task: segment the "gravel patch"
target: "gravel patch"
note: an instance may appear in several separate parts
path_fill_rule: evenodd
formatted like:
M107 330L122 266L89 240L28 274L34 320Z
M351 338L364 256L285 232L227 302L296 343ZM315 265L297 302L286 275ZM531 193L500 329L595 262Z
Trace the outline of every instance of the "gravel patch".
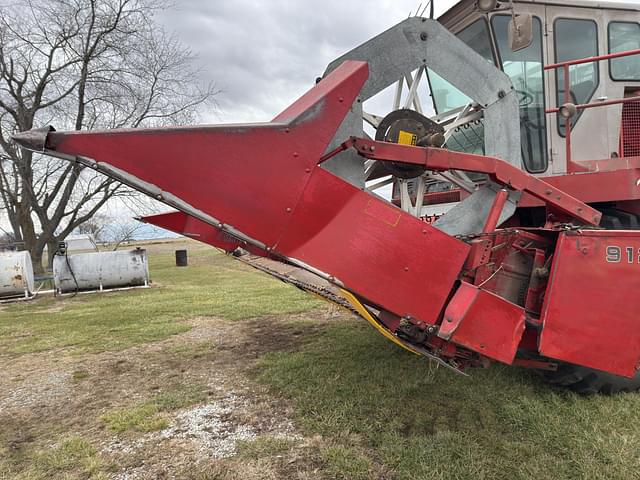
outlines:
M13 385L7 395L0 398L0 414L6 409L23 409L39 405L48 405L69 398L71 391L70 381L71 379L71 374L67 372L52 372L44 374L32 375L18 385Z
M200 459L207 458L211 460L225 459L233 456L236 452L237 442L253 440L263 435L291 440L299 440L303 437L296 433L293 424L285 417L256 414L256 406L250 399L232 391L228 391L224 396L212 402L187 409L177 413L170 426L161 431L147 434L131 442L121 439L114 439L102 448L103 453L114 454L134 454L142 450L148 450L151 445L158 446L164 442L171 442L172 447L181 446L197 452ZM148 477L148 465L140 465L126 470L115 475L114 480L132 480Z
M195 440L199 445L199 452L212 458L227 458L235 453L236 443L241 440L252 440L258 435L254 426L235 423L229 419L235 411L247 408L248 402L234 393L230 393L218 401L188 410L178 415L175 420L175 424L159 433L160 439L172 439L181 438Z

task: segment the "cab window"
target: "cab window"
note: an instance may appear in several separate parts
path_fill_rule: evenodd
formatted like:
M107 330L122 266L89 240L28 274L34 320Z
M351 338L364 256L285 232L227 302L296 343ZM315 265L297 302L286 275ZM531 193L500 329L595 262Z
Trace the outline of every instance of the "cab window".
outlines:
M611 22L608 29L609 53L617 53L632 50L640 49L640 23L628 22ZM640 81L640 54L609 60L610 77L616 81Z
M491 44L490 34L486 20L483 18L478 20L461 30L456 36L490 63L495 65L495 61Z
M444 113L466 105L472 101L469 97L462 92L432 70L428 68L427 70L429 79L430 88L436 113Z
M434 107L437 113L447 112L470 104L473 100L429 68L427 71ZM450 136L447 142L447 147L452 150L478 154L484 154L484 128L481 119L456 129ZM496 65L487 21L482 17L458 32L456 36L490 63Z
M591 57L598 55L598 36L596 23L591 20L573 19L557 19L554 24L556 61L557 63ZM570 102L576 104L585 104L590 101L599 84L598 62L569 66L570 96ZM564 70L560 68L556 70L557 105L562 105L565 101ZM564 136L565 125L563 121L558 121L559 135ZM572 128L578 122L584 110L579 110L575 119L572 123Z
M521 128L522 157L525 167L529 172L538 173L546 171L548 162L546 134L545 97L543 75L542 26L539 18L533 17L533 28L534 38L532 43L529 47L515 52L511 50L508 37L509 24L512 20L511 15L497 15L492 18L492 24L494 31L498 50L501 58L503 70L510 78L518 96Z
M468 104L473 101L458 89L430 69L427 70L435 109L437 113L443 113ZM487 23L485 19L479 19L460 31L455 35L489 62L495 64L488 27Z

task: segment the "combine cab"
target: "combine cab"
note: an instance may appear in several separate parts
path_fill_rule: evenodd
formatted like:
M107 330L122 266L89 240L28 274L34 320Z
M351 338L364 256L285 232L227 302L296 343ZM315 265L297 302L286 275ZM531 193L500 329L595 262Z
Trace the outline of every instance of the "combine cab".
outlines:
M584 393L636 390L640 385L640 333L636 293L640 288L640 8L625 4L597 8L593 2L497 1L462 1L438 20L411 17L335 60L311 90L269 123L60 133L49 127L15 135L20 146L93 168L175 208L177 212L147 217L146 221L214 245L268 274L348 308L370 322L385 337L414 354L425 356L458 372L494 361L536 369L548 380ZM390 100L388 111L379 112L383 98Z

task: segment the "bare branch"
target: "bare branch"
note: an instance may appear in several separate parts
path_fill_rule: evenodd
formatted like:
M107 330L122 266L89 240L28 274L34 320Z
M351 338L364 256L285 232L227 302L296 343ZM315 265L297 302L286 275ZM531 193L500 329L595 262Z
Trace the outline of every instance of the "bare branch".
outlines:
M167 125L194 120L199 106L210 103L217 92L212 84L203 84L193 54L176 39L154 23L153 14L165 3L160 0L12 0L10 8L0 8L0 208L8 216L16 238L23 239L36 264L40 262L44 245L63 238L91 218L113 199L122 198L134 199L137 194L89 169L21 151L9 139L12 133L52 123L61 129L86 129Z

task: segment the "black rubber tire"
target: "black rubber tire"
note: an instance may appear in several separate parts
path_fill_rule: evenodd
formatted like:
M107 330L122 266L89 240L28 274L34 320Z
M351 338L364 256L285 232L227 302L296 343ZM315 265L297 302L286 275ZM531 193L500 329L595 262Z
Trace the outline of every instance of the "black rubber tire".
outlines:
M640 389L640 373L634 378L629 378L618 376L605 372L581 366L569 364L560 364L557 371L548 371L540 372L545 381L551 384L568 388L576 393L585 395L602 394L611 395L626 392L633 392Z
M601 225L604 228L610 230L636 230L640 229L640 224L636 215L610 208L603 208L601 210L603 214Z
M566 387L577 393L586 395L595 394L605 394L610 395L625 392L633 392L640 389L640 372L633 378L627 378L582 366L562 363L556 371L539 371L543 378L550 384ZM638 216L612 208L600 208L603 214L601 224L603 228L614 230L640 230L640 224Z

